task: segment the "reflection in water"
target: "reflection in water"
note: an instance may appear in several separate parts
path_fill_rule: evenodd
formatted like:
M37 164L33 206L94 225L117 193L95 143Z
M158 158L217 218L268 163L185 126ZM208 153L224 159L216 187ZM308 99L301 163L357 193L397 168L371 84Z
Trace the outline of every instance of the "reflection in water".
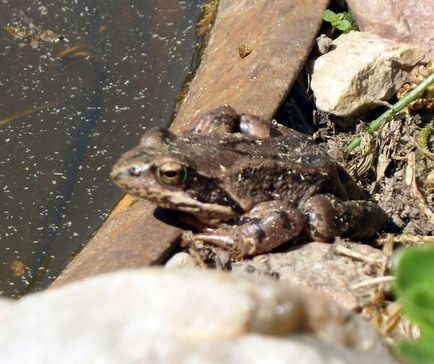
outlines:
M78 2L58 0L31 5L25 0L6 1L1 0L0 24L2 28L16 26L13 22L19 9L24 9L26 16L41 29L49 29L68 38L69 43L60 42L44 43L37 49L30 47L26 41L5 31L0 33L0 123L0 148L0 244L2 255L0 270L0 291L5 295L18 296L34 286L43 287L65 266L70 257L99 225L122 194L109 180L110 167L120 154L135 144L146 127L165 124L170 117L174 107L174 101L190 68L191 60L196 45L195 24L200 12L200 0L94 1Z
M13 121L39 112L48 108L51 108L59 105L59 102L47 102L40 106L35 106L30 108L26 110L20 111L12 115L0 120L0 127L4 126L9 123Z

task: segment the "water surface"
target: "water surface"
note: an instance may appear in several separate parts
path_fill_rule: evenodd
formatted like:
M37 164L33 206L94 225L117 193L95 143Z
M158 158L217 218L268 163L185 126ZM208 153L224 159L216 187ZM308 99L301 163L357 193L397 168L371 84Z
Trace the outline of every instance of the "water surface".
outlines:
M36 33L48 29L68 40L54 43L41 41L37 49L33 48L31 39L15 38L7 31L0 31L0 209L0 293L9 296L19 296L34 288L46 286L67 263L70 257L101 223L123 193L110 182L109 173L112 165L121 153L136 144L144 130L150 126L166 124L173 112L175 100L190 69L194 52L197 46L196 25L202 0L127 0L48 1L0 0L0 26L19 31L30 28ZM23 18L23 14L32 21L30 25Z

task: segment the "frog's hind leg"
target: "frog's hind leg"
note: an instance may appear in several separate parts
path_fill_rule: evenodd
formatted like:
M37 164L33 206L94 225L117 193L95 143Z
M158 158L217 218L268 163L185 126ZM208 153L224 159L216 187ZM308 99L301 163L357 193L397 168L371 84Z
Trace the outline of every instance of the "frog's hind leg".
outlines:
M257 116L249 114L238 114L235 109L228 105L223 105L203 115L194 122L192 129L188 130L186 134L192 133L209 134L222 134L239 133L251 135L261 138L267 138L275 135L272 135L277 128L270 122Z
M227 105L218 107L214 110L207 113L203 115L198 119L194 123L192 129L186 131L185 134L193 133L208 134L228 134L234 132L238 127L238 118L239 116L235 110L231 107Z
M224 134L239 133L254 136L263 139L286 135L301 134L277 123L267 120L255 115L245 113L239 114L230 105L223 105L203 115L195 121L192 128L184 133L185 134L195 133L206 134Z
M256 255L270 251L288 241L298 237L305 227L307 219L301 210L274 202L264 202L259 204L242 218L237 225L226 225L216 229L209 233L202 233L194 235L193 240L198 240L218 246L225 249L233 250L243 256L251 256Z
M272 137L274 132L277 128L271 122L260 117L255 115L249 114L241 114L239 120L239 131L244 134L252 135L263 139L266 138Z
M323 194L319 194L308 199L301 208L308 216L307 233L313 240L320 241L331 241L335 236L339 236L362 240L373 238L379 233L388 229L392 228L393 224L385 211L374 202L362 200L350 200L344 201L331 195Z

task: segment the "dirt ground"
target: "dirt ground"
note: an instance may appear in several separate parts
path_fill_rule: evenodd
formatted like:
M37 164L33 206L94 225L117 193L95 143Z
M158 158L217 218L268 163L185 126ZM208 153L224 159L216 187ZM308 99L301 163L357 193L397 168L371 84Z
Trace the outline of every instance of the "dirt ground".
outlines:
M403 246L434 243L434 154L434 134L432 126L433 112L422 109L415 111L407 110L386 123L375 136L365 132L368 123L386 110L383 106L354 120L332 120L330 116L315 109L312 94L307 91L308 72L304 72L275 116L277 122L312 136L316 142L349 171L355 179L368 193L371 199L379 204L391 217L397 228L392 234L384 234L377 239L365 243L376 248L385 258L385 264L375 267L374 279L391 278L392 252ZM389 339L416 338L419 334L418 328L407 321L401 312L399 304L394 301L391 284L374 284L363 304L360 305L360 310L364 316L372 321ZM231 270L239 261L237 257L208 245L194 245L187 249L199 265L203 267ZM261 274L279 278L279 271L265 268L253 260L245 266L255 274L262 270ZM346 146L354 137L355 133L362 133L364 137L362 144L353 153L348 153ZM330 277L329 291L338 291L339 277L333 282L334 272L323 272ZM356 249L351 248L351 242L337 238L337 244L344 242L357 256ZM307 270L314 257L310 256L305 262ZM342 258L342 263L336 263L345 269L346 262ZM361 265L369 266L369 258ZM347 275L357 273L348 271Z
M330 115L315 109L312 93L306 91L308 74L304 73L301 77L305 82L298 81L275 117L279 122L302 132L311 134L316 141L320 145L343 166L383 209L390 215L402 234L413 236L432 236L434 232L434 133L432 125L434 113L423 108L414 111L410 110L401 113L385 123L380 131L374 136L366 132L368 122L374 119L385 110L384 105L366 115L359 115L357 119L351 120L331 119ZM362 145L351 153L347 152L346 146L354 137L354 133L361 133L365 136ZM396 100L390 100L392 105Z
M414 110L410 108L385 123L379 132L374 135L367 132L367 123L385 111L385 106L352 120L331 119L331 116L315 109L313 97L307 88L308 72L299 77L305 82L298 81L276 116L278 121L300 131L311 134L316 141L349 172L355 179L389 215L398 228L393 234L385 234L368 244L382 250L385 255L389 257L389 262L380 276L391 275L392 253L403 246L426 244L434 243L434 112L424 107ZM392 339L415 338L419 335L418 328L407 321L401 312L399 305L394 300L391 288L379 287L371 293L370 301L362 309L364 316L373 321L386 336ZM361 146L351 153L345 148L358 132L364 136ZM392 105L396 100L389 100Z

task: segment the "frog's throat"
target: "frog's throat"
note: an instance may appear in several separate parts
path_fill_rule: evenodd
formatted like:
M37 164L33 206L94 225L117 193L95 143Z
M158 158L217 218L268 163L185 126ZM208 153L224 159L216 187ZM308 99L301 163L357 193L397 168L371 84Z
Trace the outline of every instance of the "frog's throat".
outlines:
M182 192L175 192L173 191L157 201L159 206L184 212L187 212L194 215L201 221L208 222L215 220L221 221L225 221L239 216L232 206L213 203L202 202L189 196Z

